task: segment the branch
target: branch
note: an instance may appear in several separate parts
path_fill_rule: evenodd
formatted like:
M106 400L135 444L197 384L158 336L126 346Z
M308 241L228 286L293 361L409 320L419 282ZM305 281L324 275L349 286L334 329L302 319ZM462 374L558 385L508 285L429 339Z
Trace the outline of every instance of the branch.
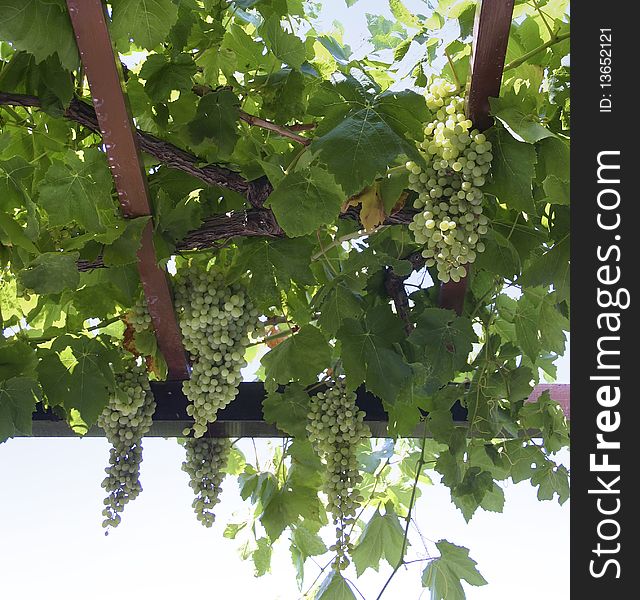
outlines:
M408 276L397 276L389 266L385 269L384 283L387 294L393 301L398 315L404 323L404 328L407 335L410 335L414 328L414 323L411 321L409 299L404 284Z
M215 185L232 190L246 197L251 204L259 208L271 191L271 187L265 177L249 182L236 172L216 164L200 165L201 160L196 156L182 149L151 134L136 129L136 136L140 149L157 159L160 163L187 173L210 185ZM74 98L65 112L65 117L86 127L95 133L100 134L100 129L96 113L92 106L80 100ZM0 92L0 105L4 105L41 108L41 102L38 97L21 94L6 93Z
M215 185L236 191L247 198L254 209L217 215L207 218L199 229L189 232L185 238L176 244L176 251L201 250L215 246L217 241L240 237L260 237L277 238L285 236L272 212L262 207L272 190L266 176L249 182L238 173L214 164L199 166L199 158L168 142L162 140L148 133L137 130L137 139L141 150L151 155L164 165L183 171L210 185ZM65 117L86 127L95 133L100 134L99 124L93 106L74 98L65 113ZM33 107L40 108L41 100L34 96L0 92L0 105L11 106ZM386 218L383 225L409 224L416 211L410 208L405 208ZM84 271L105 267L102 256L93 261L78 261L79 270ZM359 221L359 208L351 207L339 216L341 218ZM424 266L424 259L418 253L416 262L410 257L415 270Z
M288 138L301 144L306 146L310 144L312 140L308 138L299 135L291 130L291 129L253 115L251 115L243 111L239 111L239 118L251 126L255 126L272 131L283 137Z
M282 126L257 116L249 114L241 110L239 112L239 118L247 123L251 126L256 126L274 132L283 137L293 140L306 146L310 144L312 140L299 135L294 131L307 131L315 128L315 124L300 124L292 126ZM215 90L211 86L197 84L192 87L192 91L197 95L201 97Z
M503 73L511 69L516 68L537 54L558 43L562 42L570 37L570 32L566 32L566 33L554 36L545 43L526 53L517 59L514 60L504 66Z

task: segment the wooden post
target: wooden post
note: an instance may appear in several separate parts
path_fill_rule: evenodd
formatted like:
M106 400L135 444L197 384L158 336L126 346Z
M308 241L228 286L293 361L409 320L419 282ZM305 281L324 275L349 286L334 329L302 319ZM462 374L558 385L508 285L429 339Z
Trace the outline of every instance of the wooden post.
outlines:
M123 215L132 218L152 215L146 176L141 161L132 120L123 90L123 84L119 61L115 56L107 25L104 5L101 0L66 0L82 62L88 81L109 164L119 198ZM150 219L142 234L141 245L137 253L138 267L143 288L159 347L167 363L170 379L189 379L188 363L174 309L166 273L159 268L153 241L153 226Z
M466 113L477 129L483 131L492 125L493 121L490 115L489 98L499 95L514 5L514 0L480 0L475 17L469 88L466 100ZM468 276L457 282L449 282L440 286L439 297L439 307L455 310L458 315L462 314L468 282Z

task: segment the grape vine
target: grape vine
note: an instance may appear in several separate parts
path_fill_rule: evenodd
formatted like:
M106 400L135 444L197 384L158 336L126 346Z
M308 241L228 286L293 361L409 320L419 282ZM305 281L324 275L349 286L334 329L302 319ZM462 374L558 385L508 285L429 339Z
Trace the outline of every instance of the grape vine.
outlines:
M570 241L569 121L571 100L570 29L567 0L535 2L501 3L435 0L416 13L404 0L391 0L381 15L363 2L348 2L343 11L365 20L367 29L332 26L331 2L113 1L105 21L119 58L147 183L151 216L124 217L109 162L109 147L96 112L87 52L80 56L65 1L0 1L0 445L13 436L57 432L63 418L77 435L100 423L112 444L105 482L104 526L108 532L121 522L125 505L139 495L143 436L149 429L154 402L145 373L151 375L154 392L177 409L161 406L163 425L185 442L184 468L191 484L194 514L206 528L213 524L223 472L236 478L248 516L224 529L261 576L270 569L271 548L284 542L290 550L300 589L309 587L309 569L326 564L332 573L307 594L317 600L351 599L359 576L385 562L399 578L406 564L425 561L421 580L436 600L483 581L466 550L445 541L418 543L419 502L428 478L442 481L465 520L482 510L502 511L504 480L530 481L539 499L567 500L569 473L553 456L568 443L567 423L552 394L537 396L536 385L562 376L557 359L564 354L571 310L568 273ZM152 324L140 286L151 289L137 258L150 220L158 266L177 275L167 275L192 373L177 395L174 365L167 364L159 309ZM252 401L264 389L260 427L288 437L274 442L213 440L221 410L233 400L243 412L238 390L243 373L256 379L245 386ZM372 431L394 439L362 440L368 432L351 390L371 400ZM508 61L497 51L483 64L499 28L507 35ZM455 421L458 404L468 410L468 428ZM411 438L424 428L434 439L419 445ZM488 80L501 85L486 99ZM120 367L123 348L134 355Z

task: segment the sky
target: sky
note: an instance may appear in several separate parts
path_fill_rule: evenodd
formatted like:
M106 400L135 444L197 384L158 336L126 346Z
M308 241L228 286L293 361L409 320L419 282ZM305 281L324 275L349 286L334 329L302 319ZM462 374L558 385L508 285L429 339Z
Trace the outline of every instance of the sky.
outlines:
M267 600L295 600L300 598L286 543L275 544L271 575L255 579L251 562L240 560L237 541L222 537L225 523L241 521L246 511L233 477L225 479L215 527L206 530L196 520L191 508L192 492L180 467L185 451L175 440L146 439L141 478L145 491L126 508L121 525L106 538L101 523L103 490L100 485L108 457L108 445L105 439L14 439L0 445L0 597L15 600L106 599L167 600L186 596L230 600L256 598ZM468 525L450 500L448 489L436 481L434 486L424 487L415 509L416 520L430 550L434 542L443 539L467 547L489 585L478 588L466 586L468 600L566 600L569 596L569 503L559 507L556 501L539 502L530 483L504 484L506 501L503 515L479 510ZM365 11L390 16L386 1L361 0L348 10L343 0L325 1L320 20L329 31L334 18L346 24L345 40L358 55L367 34ZM419 562L398 573L383 598L411 600L429 597L419 583L422 567ZM355 583L367 600L375 598L391 570L382 567L380 574L369 570ZM568 353L559 361L558 382L569 383ZM256 440L257 454L264 462L271 440ZM406 0L407 7L426 12L423 0ZM245 439L238 446L251 457L254 447ZM310 584L318 570L312 563L308 568L306 584ZM569 467L568 451L560 454L559 461Z
M175 440L145 439L141 479L144 491L126 508L121 525L105 538L101 523L103 490L100 485L108 458L108 442L99 438L73 439L21 438L0 445L0 596L12 600L44 599L49 600L113 600L114 594L126 600L172 600L183 596L230 600L256 598L267 600L296 600L300 598L286 542L275 546L271 574L259 579L253 576L253 565L238 556L239 541L222 538L226 522L240 522L246 508L239 496L235 478L226 478L214 528L206 529L197 522L191 508L192 493L186 474L179 469L185 453ZM440 484L424 487L414 513L423 536L434 542L443 539L467 547L489 585L481 587L468 587L467 600L566 600L569 596L569 501L562 508L554 501L539 502L529 482L505 485L506 504L503 515L479 511L468 524L450 501L448 490ZM420 562L397 574L384 597L390 600L429 598L420 585ZM379 574L369 569L355 583L367 600L375 599L391 569L385 566ZM270 440L256 440L258 455L264 461ZM249 456L254 456L250 440L243 440L239 446ZM409 555L420 556L419 541L415 540ZM311 563L307 579L309 585L318 571ZM568 465L568 453L562 453L562 462Z

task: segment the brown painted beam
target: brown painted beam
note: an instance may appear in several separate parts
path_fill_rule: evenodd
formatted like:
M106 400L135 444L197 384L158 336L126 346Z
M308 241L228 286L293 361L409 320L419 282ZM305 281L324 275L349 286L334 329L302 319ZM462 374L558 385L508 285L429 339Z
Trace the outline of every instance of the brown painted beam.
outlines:
M123 215L131 218L152 215L146 177L141 160L132 119L124 93L120 63L116 58L108 29L104 5L101 0L66 0L85 73L87 77L110 168L113 176ZM160 349L167 363L170 379L185 379L189 377L188 363L176 318L166 273L158 265L153 240L153 227L150 219L143 233L137 256L139 274Z
M475 17L470 74L470 81L466 101L466 114L478 130L483 131L492 125L493 121L490 115L489 98L499 96L514 5L514 0L480 0ZM463 310L468 281L468 276L457 282L451 282L441 285L439 293L439 304L442 308L453 309L460 315Z

